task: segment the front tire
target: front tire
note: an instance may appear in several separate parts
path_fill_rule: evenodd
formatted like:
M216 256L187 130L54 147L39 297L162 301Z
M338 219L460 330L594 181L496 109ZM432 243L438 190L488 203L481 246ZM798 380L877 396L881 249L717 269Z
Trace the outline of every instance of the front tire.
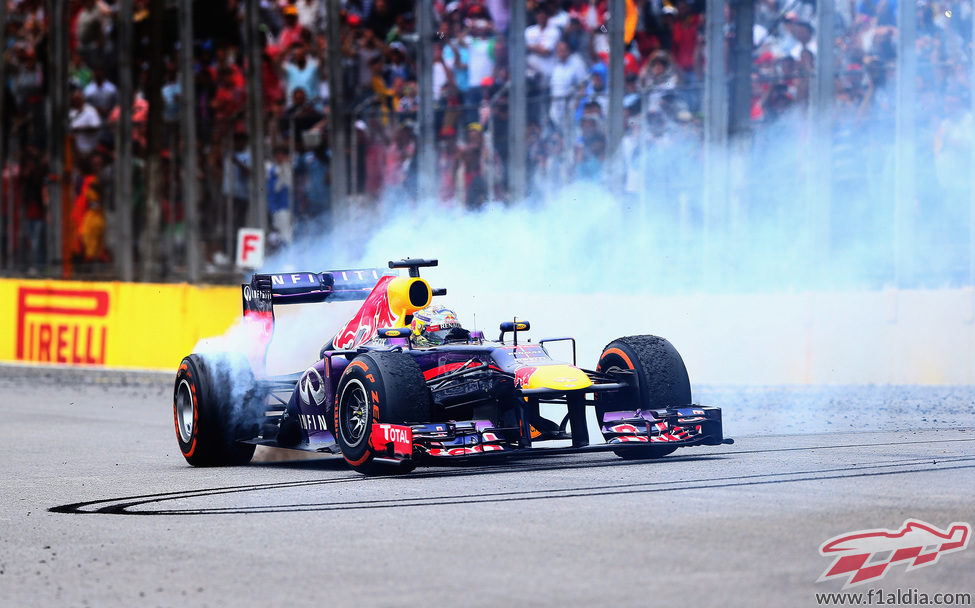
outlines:
M374 462L376 455L369 441L373 425L380 422L401 425L431 421L432 399L420 367L411 356L401 352L372 352L357 356L346 368L339 382L334 411L334 423L336 440L346 461L358 472L369 475L410 472L416 465L411 461L396 465Z
M597 416L601 427L605 412L639 409L646 410L690 405L692 401L689 379L683 360L670 342L663 338L651 335L621 337L605 346L596 369L610 375L618 374L629 385L629 389L617 394L600 395ZM663 457L675 451L677 446L649 445L644 447L614 451L623 459L646 459Z
M189 464L195 466L234 466L249 463L254 453L256 445L239 443L238 439L256 430L260 400L254 393L254 376L245 359L230 355L210 356L191 354L183 359L177 373L174 392L174 415L177 438L181 453Z

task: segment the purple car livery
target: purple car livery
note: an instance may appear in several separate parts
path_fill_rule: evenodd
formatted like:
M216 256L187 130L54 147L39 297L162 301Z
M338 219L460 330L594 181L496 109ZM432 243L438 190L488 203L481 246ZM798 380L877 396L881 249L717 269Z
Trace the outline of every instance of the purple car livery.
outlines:
M540 454L609 451L627 459L660 458L681 447L732 443L722 435L721 409L692 404L689 379L681 356L666 339L648 335L623 336L605 346L593 371L576 366L574 338L552 338L531 342L525 338L530 322L518 319L501 323L496 341L456 326L437 345L423 342L410 327L414 316L447 290L431 288L418 269L438 265L436 260L410 259L388 262L389 269L408 269L408 276L396 276L383 268L255 275L242 289L244 323L254 347L250 353L192 354L183 359L175 380L174 419L181 454L194 466L236 465L249 462L257 445L341 455L355 470L368 474L407 472L419 464L450 460L518 458ZM359 310L322 348L319 359L303 371L279 377L264 374L266 351L274 330L274 309L284 304L362 300ZM573 362L554 360L545 346L553 342L571 342ZM601 437L591 443L586 408L593 408Z

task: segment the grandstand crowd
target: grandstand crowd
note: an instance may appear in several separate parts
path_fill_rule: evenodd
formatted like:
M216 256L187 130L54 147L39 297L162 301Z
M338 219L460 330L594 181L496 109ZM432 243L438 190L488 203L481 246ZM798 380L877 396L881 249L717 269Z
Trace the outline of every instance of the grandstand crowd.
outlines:
M703 0L627 1L627 15L609 16L606 0L526 0L528 25L522 33L509 30L509 0L433 0L435 39L432 81L436 110L438 196L443 205L477 209L489 201L508 201L507 167L524 161L533 195L549 193L575 180L605 181L607 153L609 19L627 19L623 157L627 194L636 197L644 188L695 188L696 184L675 184L671 176L693 174L701 162L705 11ZM115 245L113 225L120 204L133 206L137 237L146 200L145 177L149 1L135 0L135 103L131 109L118 108L118 2L114 0L69 0L69 125L71 145L70 252L80 261L110 263ZM333 209L330 183L328 50L325 0L261 0L262 66L268 206L275 242L287 244L310 218L329 223L341 210ZM341 66L352 135L349 150L352 204L368 206L417 196L417 44L415 2L406 0L344 0L341 13ZM196 12L195 71L199 207L208 264L228 264L233 233L245 222L251 166L245 116L245 9L243 0L215 0ZM7 3L3 121L3 255L14 252L7 265L43 273L49 215L49 17L44 0L0 0ZM871 166L885 163L893 135L897 23L893 0L837 0L833 180L856 200ZM968 173L971 130L971 2L941 2L917 1L918 112L919 169L942 179L946 193L962 196L968 184L946 176ZM751 120L755 134L781 131L801 145L809 141L803 128L817 58L814 1L758 0L755 6L753 69L750 75L752 90ZM180 252L183 238L178 129L181 98L177 36L166 38L163 116L165 120L163 222L168 248ZM511 159L507 132L510 40L516 35L525 39L529 103L526 159ZM120 111L132 111L135 178L135 198L121 202L114 197L115 129ZM655 151L653 164L638 161L647 151ZM734 36L731 11L726 41ZM865 132L871 145L856 143Z

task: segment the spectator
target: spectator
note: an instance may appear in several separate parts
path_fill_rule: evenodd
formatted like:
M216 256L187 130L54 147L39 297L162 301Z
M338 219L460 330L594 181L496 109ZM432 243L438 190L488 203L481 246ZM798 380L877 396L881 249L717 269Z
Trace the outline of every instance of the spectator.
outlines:
M27 48L20 48L18 55L18 60L15 64L16 69L10 77L10 86L18 108L27 109L41 101L44 88L44 77L42 67L38 64L34 50Z
M576 174L577 178L587 181L597 181L602 179L603 167L605 161L606 143L605 135L600 132L595 132L585 137L583 142L581 158L576 170Z
M451 36L447 44L443 49L443 58L445 63L450 69L454 77L454 81L462 97L467 98L467 93L470 88L470 77L469 73L470 51L467 43L468 39L461 22L459 19L452 21L450 28Z
M649 111L659 110L663 95L676 90L679 82L679 77L669 54L665 51L657 51L651 57L640 75L644 85L650 89L649 100Z
M374 0L372 7L366 18L366 27L371 28L378 38L383 39L395 23L397 14L391 6L388 0Z
M803 52L808 50L814 57L816 53L816 42L814 36L814 27L808 22L794 17L785 21L788 29L795 41L787 53L797 61L799 61Z
M297 10L299 24L304 28L314 32L321 32L321 18L323 14L324 0L298 0L294 3Z
M86 243L97 243L97 209L86 226L86 217L91 206L99 201L100 197L98 176L91 170L91 166L87 165L85 174L81 178L81 185L75 198L70 217L70 252L77 261L84 261L88 259Z
M678 0L677 7L677 15L672 27L673 53L677 67L682 71L685 82L695 82L695 61L698 51L698 31L703 22L700 14L694 13L688 0Z
M369 199L374 201L380 197L386 177L385 173L387 148L390 144L386 129L383 128L381 115L377 107L368 114L364 140L365 152L364 168L365 172L365 181L363 189Z
M385 83L389 86L395 86L397 80L406 81L413 79L413 71L407 61L406 48L402 42L394 41L388 47L386 55L386 62L383 69L383 76Z
M73 88L77 88L83 90L92 80L92 71L89 67L83 60L81 54L76 51L72 52L68 70L69 72L69 83Z
M318 111L314 104L309 101L304 88L296 88L293 93L291 105L286 109L279 122L281 134L286 140L294 139L291 145L298 147L303 134L314 129L321 127L324 115Z
M493 82L495 59L494 49L495 45L495 40L492 23L488 19L482 18L474 21L471 28L471 32L467 42L469 50L469 72L470 86L465 102L469 105L477 104L482 98L482 87L487 80Z
M89 191L89 196L79 231L82 249L82 254L84 262L107 262L109 259L105 244L105 216L101 205L99 192L97 188Z
M74 35L78 50L89 66L96 64L101 58L97 55L98 48L104 41L104 20L111 15L111 9L101 0L81 0L80 10L75 18L75 24Z
M593 65L590 71L590 79L578 108L576 116L580 119L588 107L591 112L593 107L598 108L600 117L605 115L608 106L607 71L606 65L600 62Z
M304 29L299 22L298 10L296 6L292 4L286 4L282 10L284 21L284 26L278 37L277 44L277 51L285 54L297 45L302 44L302 34Z
M433 48L433 73L432 77L433 89L432 93L437 102L442 101L446 85L451 82L454 82L454 76L451 68L445 60L443 55L444 47L443 43L436 43Z
M386 171L387 177L385 181L387 187L413 198L416 194L416 137L414 131L415 123L411 121L405 121L397 129L386 155Z
M237 229L245 226L249 204L249 183L251 167L251 158L246 131L235 132L233 138L234 147L232 153L226 155L224 167L224 184L223 195L232 199L232 220L226 227L229 231L230 243L236 237Z
M98 112L91 104L86 101L80 90L76 90L71 93L70 101L69 120L76 151L81 159L87 158L95 149L98 144L99 132L102 122Z
M222 67L220 73L219 84L210 103L213 113L213 118L217 125L217 133L226 132L233 129L235 124L241 120L246 105L246 92L243 87L238 84L233 72L229 67Z
M22 242L22 247L26 254L25 260L29 275L35 275L44 265L44 250L46 207L44 196L44 189L47 178L47 169L40 157L37 149L30 147L24 154L19 175L20 185L20 197L23 208L24 226Z
M294 175L297 199L296 213L299 224L318 219L326 225L330 223L331 206L330 193L327 182L329 164L324 147L320 146L312 147L302 146L295 163Z
M550 20L548 11L544 8L537 8L534 14L535 24L527 27L524 34L527 54L526 61L529 77L536 78L539 82L548 84L556 61L556 47L561 35L561 30Z
M354 30L357 34L356 47L353 51L357 58L358 70L358 86L360 90L367 91L373 87L372 76L372 66L383 58L385 50L383 45L370 28L358 28Z
M163 117L165 122L170 123L177 123L180 119L181 93L181 86L175 64L169 63L166 67L166 72L165 83L161 91L163 102Z
M9 76L10 89L17 107L25 119L25 124L31 132L27 139L36 146L43 146L46 131L45 124L45 111L43 99L45 83L43 70L37 61L34 51L29 48L23 48L18 53L19 61L13 74Z
M221 73L229 71L233 79L233 84L235 88L245 88L245 81L243 73L239 66L235 63L233 49L228 45L221 45L216 48L214 58L209 68L210 74L214 82L219 82L221 77Z
M106 77L104 68L100 65L96 65L93 69L92 74L93 74L92 81L85 87L84 92L85 100L95 108L103 120L107 118L110 113L117 103L117 90L114 84L108 81Z
M478 210L487 202L489 194L487 181L484 174L486 163L492 160L484 158L490 148L484 147L482 126L478 123L470 123L467 128L467 141L460 154L460 163L461 175L457 182L463 187L461 201L468 210Z
M587 80L587 72L585 64L577 54L572 52L567 41L562 40L557 43L555 51L556 61L548 84L552 98L549 113L549 118L553 124L566 126L569 105L572 97Z
M440 177L439 186L440 202L447 206L453 205L457 198L457 188L456 177L459 159L459 152L455 130L453 126L445 126L438 132L440 143L438 147L437 172Z
M271 221L271 226L281 240L284 245L290 245L292 241L292 223L291 194L293 186L293 170L287 147L278 146L274 148L273 159L267 163L267 203Z
M302 88L307 93L317 94L320 88L319 71L319 64L317 60L308 57L307 48L302 44L298 44L293 49L283 67L286 98L291 99L296 88Z

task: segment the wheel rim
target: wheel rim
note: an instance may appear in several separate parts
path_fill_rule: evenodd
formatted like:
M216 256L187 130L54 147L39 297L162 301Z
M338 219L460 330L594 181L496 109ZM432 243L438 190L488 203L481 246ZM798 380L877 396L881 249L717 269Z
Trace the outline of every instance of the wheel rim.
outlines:
M359 380L353 379L346 384L340 396L339 405L340 432L345 443L350 447L355 447L363 441L368 423L368 402L365 388Z
M181 381L177 389L175 401L177 425L180 440L184 443L190 443L192 436L194 420L194 412L192 391L188 381L185 377Z

